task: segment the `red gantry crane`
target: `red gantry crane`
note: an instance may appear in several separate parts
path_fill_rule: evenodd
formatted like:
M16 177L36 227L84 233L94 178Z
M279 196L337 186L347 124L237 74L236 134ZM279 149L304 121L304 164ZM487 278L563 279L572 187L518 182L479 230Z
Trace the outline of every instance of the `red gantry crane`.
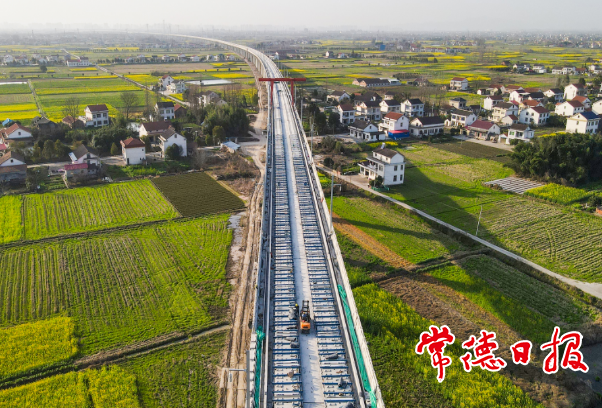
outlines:
M273 106L273 87L275 82L289 82L291 90L292 102L293 108L295 105L295 95L294 82L304 82L307 80L304 78L286 78L283 77L279 78L259 78L258 80L261 82L270 82L270 106Z

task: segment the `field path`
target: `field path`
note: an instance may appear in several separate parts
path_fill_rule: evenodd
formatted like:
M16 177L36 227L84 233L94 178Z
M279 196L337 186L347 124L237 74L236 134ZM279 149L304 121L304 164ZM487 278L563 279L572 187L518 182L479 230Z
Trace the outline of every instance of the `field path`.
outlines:
M395 268L409 268L415 265L401 257L390 249L368 234L353 225L346 220L340 218L337 214L333 213L333 222L335 229L342 233L359 245L374 255L385 261Z

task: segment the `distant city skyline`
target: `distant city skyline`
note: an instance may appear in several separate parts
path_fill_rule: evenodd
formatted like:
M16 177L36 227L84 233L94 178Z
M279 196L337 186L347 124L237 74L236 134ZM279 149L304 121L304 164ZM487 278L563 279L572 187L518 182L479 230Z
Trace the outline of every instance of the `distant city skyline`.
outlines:
M10 26L5 25L0 31L17 30L101 29L153 27L162 29L165 23L165 32L182 33L192 30L219 28L242 29L280 29L284 28L334 30L361 29L365 31L401 32L412 31L571 31L575 32L602 31L598 18L602 13L602 0L583 0L577 4L569 4L560 0L533 0L529 1L509 0L501 4L492 0L431 0L427 3L393 0L370 1L348 0L344 2L329 0L306 0L297 4L267 0L259 2L240 0L204 1L181 0L175 3L153 2L137 0L130 1L104 0L90 7L85 3L72 0L56 0L50 3L39 0L24 0L3 3L3 15L16 17L4 20L10 22Z

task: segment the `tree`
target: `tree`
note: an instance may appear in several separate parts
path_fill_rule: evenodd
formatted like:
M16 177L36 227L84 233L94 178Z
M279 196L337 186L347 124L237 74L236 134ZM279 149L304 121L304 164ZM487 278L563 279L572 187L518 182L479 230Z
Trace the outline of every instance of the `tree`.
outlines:
M213 138L213 142L217 145L225 140L225 132L223 128L223 127L218 125L213 128L212 134Z
M39 68L42 73L46 73L47 72L47 68L46 65L42 64L38 66L40 67Z
M70 97L65 100L63 105L62 112L63 116L66 117L71 116L75 120L79 116L80 110L80 102L79 98L75 97Z
M253 106L258 106L259 104L259 97L257 93L254 93L251 99L251 102Z
M65 157L70 151L70 149L59 140L57 139L54 144L54 148L56 157L60 159L61 158Z
M564 76L563 80L563 84L564 86L568 86L571 82L569 74L568 73Z
M43 155L44 159L49 160L53 159L55 156L55 144L50 140L46 140L44 143L44 147L42 153L42 157Z
M150 152L152 150L152 146L150 137L148 136L142 136L141 140L145 143L145 148L146 152Z
M314 119L314 123L318 131L318 132L323 133L325 132L327 125L327 120L326 115L322 112L317 112Z
M334 128L338 126L340 122L340 116L338 112L332 112L329 116L328 121L329 125Z
M130 115L134 107L138 105L139 101L138 93L130 91L125 91L120 94L120 98L123 104L121 109L125 117L125 119L129 121Z
M173 144L166 149L165 154L167 159L170 160L178 160L181 156L181 148L178 144Z
M586 82L584 78L582 77L578 79L580 80L577 82L583 86L586 86Z
M115 143L113 143L113 144L110 151L111 155L115 156L120 154L120 150L117 144Z
M213 145L213 138L211 134L207 134L205 138L205 143L208 147L209 146Z

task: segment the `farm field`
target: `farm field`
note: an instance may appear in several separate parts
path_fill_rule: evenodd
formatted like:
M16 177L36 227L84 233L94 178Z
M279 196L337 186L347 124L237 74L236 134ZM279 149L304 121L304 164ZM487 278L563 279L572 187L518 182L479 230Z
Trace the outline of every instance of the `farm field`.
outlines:
M117 77L110 77L112 78L100 79L95 78L44 80L32 80L34 88L39 96L49 95L72 94L100 93L109 92L138 91L139 88Z
M6 328L0 328L0 342L3 346L0 350L0 380L37 368L68 360L77 353L77 345L74 336L75 327L71 319L67 317L59 317L22 324Z
M146 408L162 408L182 406L205 408L214 408L217 402L218 384L217 373L221 358L220 353L227 340L227 331L205 335L188 344L175 346L132 359L119 365L126 372L135 375L141 405Z
M592 240L602 237L602 219L567 208L491 189L482 185L482 182L506 177L513 174L512 170L505 168L503 164L489 159L478 159L446 151L424 144L412 144L398 149L416 167L407 167L405 184L391 188L387 195L405 202L474 235L482 208L479 232L479 237L517 253L555 272L577 279L593 282L602 282L602 276L599 272L602 262L602 249L591 245Z
M161 177L153 179L153 183L178 211L184 217L196 216L240 209L244 208L245 204L242 200L207 174L203 172L196 172L181 175Z
M177 331L184 332L198 331L224 319L228 304L229 286L225 280L225 267L232 235L227 226L227 214L204 219L200 218L184 222L169 222L132 230L101 234L85 239L67 239L57 242L32 244L3 250L0 254L0 267L8 273L0 274L0 326L20 324L67 314L73 319L79 339L80 352L84 355Z
M6 243L23 239L24 227L22 220L21 210L23 201L23 197L18 195L9 195L0 197L0 205L3 210L0 213L0 244Z
M421 220L387 204L382 204L363 197L334 197L333 212L376 239L407 261L414 263L420 263L453 253L465 247L447 236L432 229Z
M531 196L555 203L567 205L585 200L591 195L591 193L583 189L576 188L550 183L549 184L526 191L525 195Z
M115 117L119 112L119 108L123 107L123 102L121 101L120 92L103 92L101 93L60 94L56 95L45 95L39 96L40 102L48 118L55 121L61 121L64 116L63 109L66 99L73 97L77 97L80 103L80 108L83 114L85 107L92 104L106 104L109 109L110 116ZM144 91L139 89L134 91L138 96L138 104L134 107L140 111L144 105Z
M24 239L33 240L54 236L102 229L151 221L169 219L178 217L178 213L161 195L147 179L133 182L72 189L36 195L26 195L23 200L24 212Z
M445 382L437 383L435 370L431 366L427 352L422 357L415 354L414 348L421 332L427 329L433 322L423 318L398 298L371 283L354 289L354 295L367 339L380 386L387 406L438 407L478 407L491 406L512 408L525 407L541 407L503 375L482 370L473 370L469 373L464 372L460 364L453 364L447 368ZM457 361L464 352L457 341L446 349L446 354Z
M91 406L99 408L109 408L120 407L135 408L140 407L137 396L137 389L134 376L127 373L119 367L104 368L97 370L87 370L79 372L72 372L55 376L22 386L0 391L0 407L5 408L81 408Z

